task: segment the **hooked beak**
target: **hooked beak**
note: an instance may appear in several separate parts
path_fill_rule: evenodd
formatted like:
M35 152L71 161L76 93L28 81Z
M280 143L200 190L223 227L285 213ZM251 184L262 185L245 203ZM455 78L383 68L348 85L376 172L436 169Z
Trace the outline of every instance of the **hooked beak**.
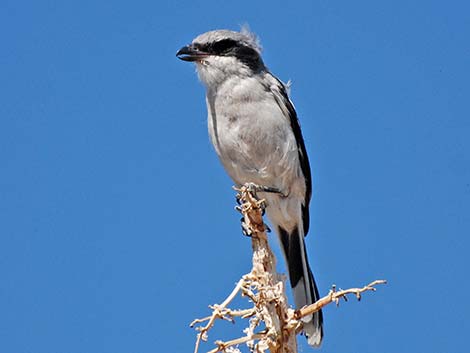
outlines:
M191 62L196 61L203 59L208 56L208 54L197 49L191 44L192 45L185 46L180 49L176 54L176 55L180 60L187 61Z

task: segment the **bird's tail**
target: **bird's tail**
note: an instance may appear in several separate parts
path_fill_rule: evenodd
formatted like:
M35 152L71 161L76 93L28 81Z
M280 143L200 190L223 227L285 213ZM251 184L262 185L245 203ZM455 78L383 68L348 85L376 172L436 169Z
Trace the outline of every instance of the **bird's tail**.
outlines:
M302 307L313 303L320 299L317 287L312 273L309 266L307 256L304 239L304 235L296 228L290 233L279 227L279 234L282 246L287 262L290 282L293 292L296 308L300 309ZM321 310L313 314L303 318L303 331L307 338L309 345L316 347L320 346L323 335L323 316Z

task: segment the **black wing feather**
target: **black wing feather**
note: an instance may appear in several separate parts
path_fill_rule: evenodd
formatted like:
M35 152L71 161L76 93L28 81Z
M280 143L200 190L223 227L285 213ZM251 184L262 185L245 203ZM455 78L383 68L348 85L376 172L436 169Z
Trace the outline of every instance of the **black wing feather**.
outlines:
M278 87L277 86L282 98L282 102L277 101L279 105L283 105L287 109L291 127L295 137L298 149L299 159L302 172L305 178L306 188L305 200L302 206L302 213L304 233L307 234L309 229L309 204L311 199L312 187L311 173L309 161L305 146L304 140L302 135L299 121L294 107L288 96L286 87L279 79L272 75L273 78L277 81Z

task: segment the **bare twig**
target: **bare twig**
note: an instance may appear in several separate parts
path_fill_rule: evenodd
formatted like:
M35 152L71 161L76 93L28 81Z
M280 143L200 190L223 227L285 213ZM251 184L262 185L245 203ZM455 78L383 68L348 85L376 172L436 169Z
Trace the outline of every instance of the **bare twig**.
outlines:
M216 341L215 343L218 347L208 352L209 353L213 353L222 352L228 348L234 346L249 342L254 340L261 339L264 337L265 333L258 333L250 336L246 336L231 340L223 342L224 341Z
M352 288L345 290L336 291L336 286L333 286L328 295L320 299L316 302L312 304L295 311L294 319L298 320L303 317L307 316L318 311L325 306L333 302L335 302L338 307L342 297L347 302L347 294L354 294L358 300L361 300L361 294L367 291L376 291L375 285L383 284L387 284L386 280L376 280L361 288Z
M237 284L234 289L230 294L224 301L221 305L215 305L213 308L213 312L211 316L203 319L197 319L193 321L190 325L192 327L197 323L203 322L209 320L206 326L198 329L199 331L196 342L194 353L197 353L199 348L200 342L202 340L206 341L206 336L208 331L213 326L216 319L224 316L223 311L228 304L234 299L237 294L241 289L245 280L241 279Z

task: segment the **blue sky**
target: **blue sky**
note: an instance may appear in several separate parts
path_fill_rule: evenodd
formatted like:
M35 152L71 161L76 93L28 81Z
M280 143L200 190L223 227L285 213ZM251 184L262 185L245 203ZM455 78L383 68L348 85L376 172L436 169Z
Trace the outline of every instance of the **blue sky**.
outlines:
M338 1L260 2L243 0L232 3L216 1L113 1L2 1L0 16L1 49L0 66L0 353L108 353L192 352L195 335L187 323L208 313L207 305L221 301L250 266L250 240L241 235L231 183L218 162L207 137L204 92L191 65L175 59L175 52L199 33L218 28L237 29L246 22L262 39L265 62L280 79L293 82L291 95L298 112L313 171L314 192L311 207L311 231L307 239L311 262L322 294L334 283L343 288L365 284L376 278L388 278L389 284L359 303L352 300L338 309L332 306L325 309L325 340L321 352L464 352L468 346L468 250L470 246L470 146L469 67L470 7L467 2L407 1ZM240 327L222 324L208 340L238 337ZM310 351L301 338L302 352Z

